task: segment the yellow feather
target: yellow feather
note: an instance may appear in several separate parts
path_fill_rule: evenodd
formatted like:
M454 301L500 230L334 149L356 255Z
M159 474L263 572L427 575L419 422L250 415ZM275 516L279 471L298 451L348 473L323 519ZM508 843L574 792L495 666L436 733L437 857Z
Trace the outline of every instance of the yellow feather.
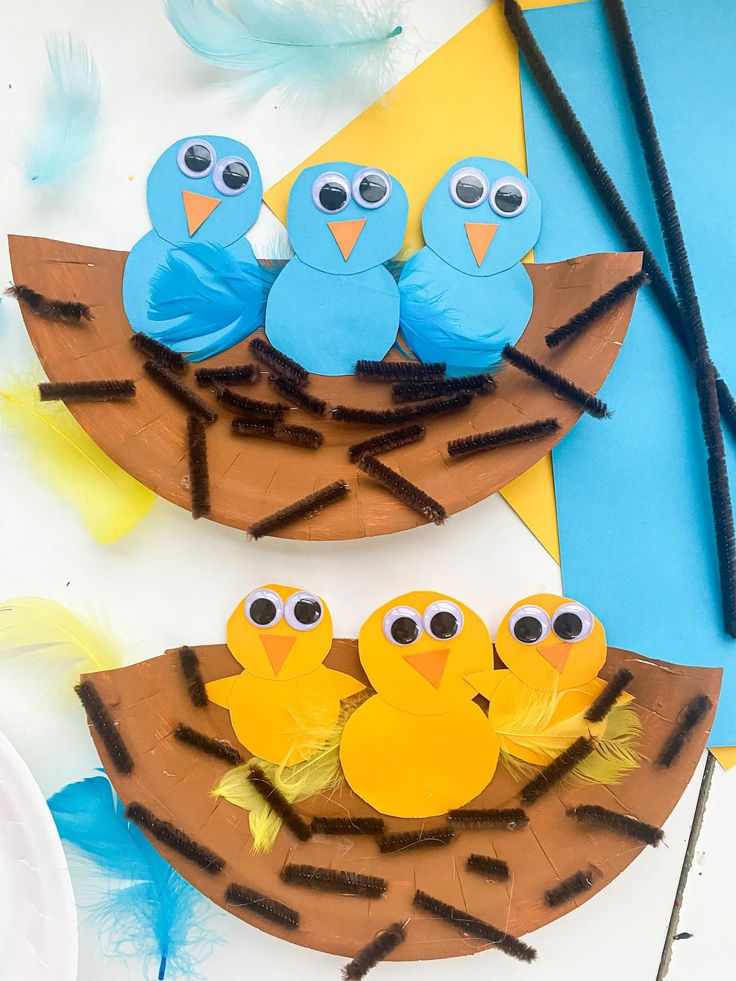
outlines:
M100 544L111 544L131 531L147 513L152 505L155 495L109 459L80 426L62 402L40 402L36 381L15 380L0 390L0 422L23 438L35 467L63 497L71 501L78 510L91 536Z
M642 734L642 728L640 718L631 704L614 706L609 715L605 733L595 744L595 751L572 771L572 781L579 784L603 784L608 786L618 784L628 772L639 767L640 763L638 748Z
M513 689L513 697L505 699L505 711L499 711L498 706L500 699L496 699L492 704L490 717L492 727L500 737L507 737L515 742L523 744L528 740L534 747L540 735L548 731L558 703L558 692L556 688L545 691L538 691L520 684Z
M594 740L594 751L573 770L564 783L576 785L599 784L610 786L620 783L627 773L640 766L638 747L642 733L641 720L631 704L615 706L608 715L604 733ZM550 762L573 742L578 736L586 734L581 730L560 740L557 733L549 734L539 733L532 745L549 756ZM540 768L502 750L501 761L512 777L518 781L526 781L539 774Z
M90 621L83 621L60 603L37 597L22 597L0 602L0 657L3 665L41 666L45 674L56 671L62 674L65 688L70 693L82 673L108 670L121 667L124 663L119 647L104 626Z
M345 783L339 759L339 745L343 729L348 717L371 693L364 691L343 703L337 726L333 730L315 729L311 734L317 752L308 759L292 766L279 765L254 757L246 763L226 772L212 791L213 797L222 798L249 812L249 828L253 841L251 849L253 853L267 852L271 849L281 827L281 821L247 780L251 765L258 765L290 803L296 803L338 790Z

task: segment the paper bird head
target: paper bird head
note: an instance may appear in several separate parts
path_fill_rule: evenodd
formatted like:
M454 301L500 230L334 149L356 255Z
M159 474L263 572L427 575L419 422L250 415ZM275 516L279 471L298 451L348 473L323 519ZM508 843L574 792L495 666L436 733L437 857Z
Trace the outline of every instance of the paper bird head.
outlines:
M181 140L169 147L160 157L152 169L147 181L147 201L153 228L162 238L175 245L191 241L206 242L227 247L242 237L254 223L260 210L263 189L260 172L254 156L244 144L230 138L215 136L198 136Z
M576 601L549 594L539 594L527 598L515 604L502 620L495 639L496 650L507 668L526 685L537 690L566 690L583 685L594 679L605 663L607 654L607 642L603 626L586 606Z
M332 623L330 614L323 600L311 593L288 586L270 584L253 591L236 607L227 624L227 645L233 656L251 674L268 679L288 680L310 672L320 665L329 651L332 643Z
M393 257L401 248L408 216L408 201L406 193L398 181L379 168L362 166L345 162L332 162L306 168L297 178L290 193L287 220L288 234L297 257L306 264L324 272L342 275L351 275L378 266Z
M470 157L458 162L445 174L431 193L422 214L422 229L426 245L443 260L463 273L475 276L488 276L506 270L521 260L537 241L541 226L541 200L530 180L510 163L485 157Z
M493 665L492 647L487 629L478 615L465 605L445 595L428 591L415 591L398 597L384 604L370 616L361 629L359 637L359 657L372 685L380 696L393 707L413 714L432 715L450 711L471 701L475 692L464 676L491 670Z

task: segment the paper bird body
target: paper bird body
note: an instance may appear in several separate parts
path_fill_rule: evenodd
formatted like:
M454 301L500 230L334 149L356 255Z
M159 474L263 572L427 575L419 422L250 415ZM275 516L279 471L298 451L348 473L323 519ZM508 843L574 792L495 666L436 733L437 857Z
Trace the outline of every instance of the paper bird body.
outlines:
M502 620L495 641L496 650L507 669L468 679L486 697L490 699L489 721L500 738L503 751L519 760L536 765L546 765L580 736L606 739L609 724L617 728L629 721L628 713L623 719L615 711L632 700L624 691L615 701L614 711L598 722L587 721L585 714L606 685L598 674L606 662L607 644L604 626L583 604L555 595L541 594L528 597L515 604ZM631 738L619 731L619 739L629 744L639 729L634 721Z
M498 362L503 346L516 343L528 323L533 307L533 285L521 261L537 241L541 225L541 201L531 182L510 163L483 157L471 157L459 162L444 175L429 197L421 218L425 246L405 263L399 282L401 301L401 331L412 352L424 362L446 362L449 374L460 375L488 370Z
M399 293L394 279L383 264L399 252L407 223L408 199L402 186L383 171L341 161L306 168L297 178L290 193L287 220L288 233L296 255L284 268L269 295L266 313L266 333L271 343L313 373L333 376L351 374L358 359L381 360L396 340L399 318Z
M132 249L126 263L123 281L124 309L133 330L147 333L198 362L229 347L262 325L267 291L272 279L260 269L245 234L257 219L262 197L262 181L256 160L246 145L219 135L182 139L167 149L154 165L147 182L147 201L153 228Z
M361 690L365 685L348 675L325 667L322 663L332 645L332 626L330 614L324 602L313 594L280 585L268 585L250 593L231 615L227 628L227 643L232 654L243 667L242 673L208 683L206 690L210 701L228 709L233 728L240 742L254 755L279 765L292 765L312 757L331 735L338 721L341 700Z
M400 817L430 817L461 806L482 792L493 777L499 756L500 743L481 708L472 701L476 691L466 680L466 675L493 669L492 647L487 629L475 612L451 598L423 590L398 597L373 613L362 627L359 638L359 659L377 693L358 708L346 722L341 744L340 759L347 780L354 792L382 814Z

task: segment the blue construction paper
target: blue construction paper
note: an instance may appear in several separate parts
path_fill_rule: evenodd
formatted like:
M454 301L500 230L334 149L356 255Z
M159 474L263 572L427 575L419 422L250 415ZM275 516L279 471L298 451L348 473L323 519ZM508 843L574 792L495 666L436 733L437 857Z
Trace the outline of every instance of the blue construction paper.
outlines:
M534 186L521 171L507 162L477 155L459 161L444 174L429 196L422 214L422 231L425 244L448 264L470 276L489 276L514 266L533 248L540 232L542 209L540 197ZM492 209L488 195L475 207L463 207L451 197L450 184L453 174L465 168L476 168L486 177L489 193L497 181L507 177L512 177L527 189L528 201L526 208L516 216L502 216ZM469 244L465 222L493 224L499 226L479 267Z
M271 343L313 373L331 376L353 374L357 359L382 360L396 340L399 316L399 295L395 280L384 266L380 265L355 275L340 276L314 269L295 257L288 263L272 287L267 303L266 334Z
M422 230L426 246L408 260L400 277L402 335L416 356L425 362L438 361L448 364L448 374L457 376L487 370L498 363L504 344L516 342L526 326L533 308L533 287L520 261L533 248L540 231L542 207L539 194L526 176L508 162L477 156L458 161L443 175L428 198L422 214ZM499 181L511 178L527 190L527 206L517 215L500 215L491 207L490 196ZM485 177L485 191L474 207L461 206L450 193L458 175L470 169ZM467 224L489 226L496 229L480 265L468 239Z
M357 359L382 359L396 340L399 316L398 286L383 264L393 257L401 248L408 216L408 199L402 186L390 174L391 192L380 207L367 208L357 200L351 185L364 166L342 161L307 167L297 178L290 193L287 216L287 229L295 254L280 275L269 295L266 313L266 332L271 343L315 373L334 376L353 373ZM340 176L348 189L345 207L335 213L324 212L315 202L315 183L326 173ZM348 258L344 258L330 224L360 220L365 222Z
M298 258L307 265L324 272L343 276L359 273L386 262L398 253L403 242L408 216L408 200L404 187L391 176L391 194L384 205L371 209L361 206L352 194L345 208L337 213L327 213L319 209L313 199L313 185L321 175L331 173L341 175L351 186L357 174L366 168L357 164L341 161L315 165L304 169L295 180L290 193L287 212L287 230L291 244ZM365 219L366 223L349 257L345 260L329 227L329 223L355 220Z
M726 667L720 705L710 744L736 745L736 643L723 632L717 562L703 442L692 372L648 289L638 299L627 340L601 395L616 413L605 423L584 417L553 454L565 592L587 603L605 624L611 643L671 662ZM728 93L734 91L733 39L736 35L736 6L728 0L712 0L702 18L689 0L649 0L627 6L673 183L715 360L732 387L736 382L732 325L736 283L730 268L736 222L734 128ZM600 0L528 12L529 23L584 126L658 257L665 260L649 187L613 46ZM545 203L545 221L535 254L539 261L552 261L576 254L622 248L622 244L525 67L522 85L529 171ZM736 451L727 436L731 483L736 483Z
M177 155L183 144L196 141L197 137L189 137L174 144L161 155L150 172L147 183L147 200L152 226L159 235L173 244L189 241L205 241L228 246L243 236L256 221L261 205L263 191L261 175L257 162L249 148L237 140L219 136L205 136L201 138L213 147L218 161L233 157L244 159L250 172L250 180L244 191L236 195L228 195L216 186L218 164L204 177L187 177L178 166ZM216 199L221 202L195 233L190 236L182 199L183 190Z
M123 275L123 305L132 328L172 342L181 321L175 315L168 323L153 315L151 294L153 281L168 264L172 251L190 246L207 245L226 248L236 261L257 267L252 248L244 236L258 216L262 198L262 182L257 163L250 150L243 143L224 137L206 136L177 141L163 153L152 169L147 181L147 200L153 228L138 241L129 254ZM261 308L257 317L240 314L241 327L236 329L234 321L214 327L204 319L200 330L190 333L191 345L177 343L177 349L192 353L192 360L199 360L228 347L262 325L265 299L261 286L254 280L254 294L248 308L260 302ZM204 177L189 177L179 168L178 157L181 147L199 138L214 149L212 168ZM183 190L220 201L218 205L194 233L190 236L184 207ZM250 173L249 183L242 193L233 195L223 190L221 172L223 164L233 158L245 161Z

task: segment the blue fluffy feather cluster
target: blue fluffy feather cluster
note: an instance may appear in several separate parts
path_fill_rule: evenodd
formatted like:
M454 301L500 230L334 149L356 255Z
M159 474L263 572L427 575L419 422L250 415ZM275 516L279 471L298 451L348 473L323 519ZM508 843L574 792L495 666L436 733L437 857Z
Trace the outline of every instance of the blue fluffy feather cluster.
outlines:
M108 938L116 955L143 960L158 979L199 978L196 967L208 954L215 937L203 928L201 920L208 902L172 868L148 842L141 832L124 817L124 808L105 776L94 776L65 787L49 800L48 804L62 840L71 845L109 881L98 890L88 909L90 921Z
M279 270L266 268L254 263L238 262L226 248L217 245L191 242L169 250L164 261L151 280L150 320L165 323L160 330L150 330L152 336L176 350L189 352L191 361L200 361L226 350L245 338L263 324L268 293Z

